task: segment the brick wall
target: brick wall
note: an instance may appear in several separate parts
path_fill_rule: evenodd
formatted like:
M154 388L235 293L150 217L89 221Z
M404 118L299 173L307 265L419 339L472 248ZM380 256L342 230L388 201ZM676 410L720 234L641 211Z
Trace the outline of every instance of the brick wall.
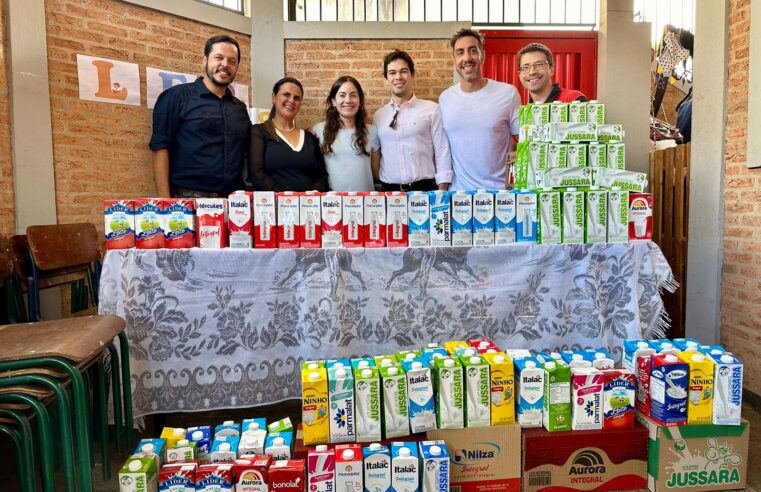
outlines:
M7 40L6 35L6 3L1 3L0 8L0 235L12 235L15 231L15 216L12 161L11 154L9 97L8 86L8 77L6 61Z
M286 40L286 74L300 79L305 89L305 97L299 119L299 126L307 127L325 119L325 99L335 79L344 75L350 75L356 78L361 84L366 96L365 104L370 118L377 109L389 101L391 93L384 84L382 59L385 54L397 48L410 52L415 64L415 93L419 98L437 101L441 92L453 83L453 71L451 50L448 40L335 40L325 41L303 40Z
M213 35L228 34L236 38L241 46L241 62L236 81L250 86L249 37L160 12L114 0L49 0L45 2L53 137L57 214L59 223L92 221L102 230L102 204L104 199L149 196L155 193L150 152L147 146L151 134L152 112L146 105L145 67L149 66L200 75L204 41ZM79 100L76 57L77 53L137 63L140 69L142 106L131 106Z
M725 214L723 276L721 300L721 341L726 347L735 352L747 365L745 373L746 387L757 394L761 393L761 324L761 169L747 169L746 163L749 45L750 12L751 0L731 0L729 9L728 90L727 99L724 194L724 210Z

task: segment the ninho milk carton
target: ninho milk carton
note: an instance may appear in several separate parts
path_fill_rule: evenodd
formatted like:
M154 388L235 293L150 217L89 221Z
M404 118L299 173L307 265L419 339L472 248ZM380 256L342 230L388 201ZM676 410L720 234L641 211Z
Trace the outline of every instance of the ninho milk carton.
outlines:
M503 352L482 354L489 365L490 381L490 402L491 426L500 425L511 424L515 422L515 384L514 365L512 360Z
M473 245L491 245L495 243L495 193L488 190L478 190L473 193Z
M328 406L329 401L328 394L328 378L326 370L320 367L302 371L302 409L303 439L306 446L330 442L330 430Z
M450 488L450 477L449 454L444 440L437 440L435 441L421 441L419 445L420 455L422 463L422 492L449 492Z
M275 193L266 191L257 191L253 193L253 228L254 238L253 240L255 248L277 248L277 222L276 217L277 213Z
M161 492L195 492L196 488L196 476L198 463L178 463L176 464L169 464L164 466L159 470L158 483L158 490Z
M104 204L105 240L105 249L126 249L135 247L135 213L133 200L106 200Z
M385 365L381 364L379 371L382 383L383 404L384 436L387 439L400 437L409 435L410 430L408 410L409 406L407 388L407 380L406 375L401 365Z
M689 374L688 364L681 360L678 356L670 354L656 354L651 357L650 390L650 418L662 425L681 425L687 422L687 406Z
M308 450L307 465L307 483L309 492L332 492L336 491L335 479L336 463L334 450L326 445L318 445L312 450Z
M634 406L636 386L636 377L634 373L626 369L607 369L602 371L603 375L603 428L607 429L614 428L625 428L634 426Z
M305 473L306 469L304 460L293 460L289 459L274 462L270 467L268 472L269 486L270 491L275 492L304 492L305 488Z
M452 246L471 246L473 243L473 196L469 193L460 191L452 193L451 197L452 201L452 220L451 224L452 230Z
M200 248L223 248L227 246L227 203L225 199L221 198L196 198L197 240L197 246Z
M687 414L687 423L691 425L710 424L712 421L712 417L714 393L714 363L711 358L697 352L681 352L677 355L680 359L688 364L689 374L688 391Z
M362 193L356 192L345 192L342 199L343 225L343 243L344 247L364 247L364 198Z
M300 247L300 204L299 193L286 191L276 193L277 212L277 242L279 248L296 248Z
M743 368L742 362L730 353L709 355L715 363L714 386L714 396L712 420L715 425L741 425L741 419Z
M571 367L572 396L572 420L571 429L576 430L603 429L603 394L604 378L602 372L592 367Z
M401 361L406 374L407 380L407 388L409 407L408 407L410 427L411 433L419 433L436 429L436 416L432 377L430 368L421 358L412 358L414 359Z
M544 389L544 370L536 359L532 357L513 358L516 374L516 413L518 422L523 428L532 427L541 427L543 423Z
M417 447L414 442L391 442L391 463L392 471L391 475L392 479L391 487L393 492L419 492L419 485L420 465Z
M387 209L386 216L386 238L388 247L408 247L408 201L407 194L403 192L386 192L386 205Z
M451 246L451 230L452 226L451 207L451 192L440 190L428 192L430 203L430 246Z
M335 473L337 490L344 492L363 492L363 458L361 445L355 444L339 444L335 446L336 462Z
M438 429L457 428L464 428L464 411L463 368L459 361L449 357L433 359L433 368L434 384L436 399L436 416Z
M329 416L330 438L331 443L351 442L355 441L355 418L354 385L353 373L348 365L337 367L333 366L328 371Z
M515 230L516 224L516 211L515 194L510 191L501 190L496 192L494 199L494 223L495 231L494 240L495 244L506 244L516 242Z
M382 192L373 192L366 193L364 200L364 247L386 247L386 195Z
M571 430L571 368L555 362L549 361L544 364L544 394L543 417L543 425L549 432Z
M253 247L253 224L252 203L253 193L242 191L236 191L228 197L228 221L229 247L234 248L249 248Z
M236 492L268 492L268 470L272 463L271 456L260 456L246 456L236 460L233 464L233 473Z
M373 367L367 367L365 368L357 368L354 372L355 387L356 425L356 438L357 442L367 442L381 440L381 427L380 376L377 368Z
M303 248L320 248L322 243L321 230L321 193L314 191L309 191L302 193L299 197L299 222L300 246Z
M342 195L337 192L329 192L322 195L321 199L322 239L322 248L340 248L343 244Z
M363 449L364 487L364 492L390 492L391 488L391 455L388 447L377 443L373 443Z
M164 241L162 205L162 199L156 198L145 198L134 200L135 212L135 246L139 249L159 249L164 247Z
M425 192L411 192L407 194L408 202L408 236L409 246L413 247L430 246L430 200L429 195Z

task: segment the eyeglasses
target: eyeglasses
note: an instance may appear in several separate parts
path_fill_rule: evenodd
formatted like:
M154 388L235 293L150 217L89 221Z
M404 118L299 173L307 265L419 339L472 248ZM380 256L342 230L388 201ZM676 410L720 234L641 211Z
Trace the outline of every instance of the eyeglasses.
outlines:
M543 70L545 66L552 65L547 61L539 61L541 62L536 62L532 64L525 64L518 67L518 71L521 73L525 73L529 72L532 68L538 71Z
M399 110L397 109L394 114L390 123L389 127L395 130L397 125L397 121L399 112Z

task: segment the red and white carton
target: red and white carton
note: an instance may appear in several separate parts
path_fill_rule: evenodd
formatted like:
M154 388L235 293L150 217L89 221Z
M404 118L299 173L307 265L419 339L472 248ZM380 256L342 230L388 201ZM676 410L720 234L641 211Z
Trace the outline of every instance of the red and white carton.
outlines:
M379 248L386 246L386 198L385 193L372 191L365 194L364 199L364 247Z
M363 492L363 479L364 473L362 451L361 445L355 444L339 444L335 446L335 473L336 483L342 485L342 492Z
M314 449L309 450L307 460L308 484L308 490L311 492L333 492L336 490L335 475L335 454L334 450L325 445L318 445Z
M196 492L211 492L232 491L234 483L232 470L233 466L232 463L212 463L200 465L196 474Z
M254 248L277 248L277 240L276 201L274 192L264 191L258 191L253 193L254 237Z
M608 369L602 370L604 379L603 398L603 429L618 428L629 428L634 426L635 416L636 377L634 373L627 369Z
M227 201L223 198L197 198L196 203L197 229L197 247L202 248L218 249L226 247L227 237Z
M253 225L252 202L253 194L250 192L240 191L236 191L228 197L228 222L229 244L229 248L253 248Z
M304 460L283 460L274 462L270 467L268 475L269 485L270 492L303 492L305 489L305 464Z
M272 457L266 455L262 456L248 455L235 460L233 464L233 473L236 492L268 492L268 471L272 461Z
M388 247L408 247L408 212L407 193L395 191L393 192L386 192L386 241Z
M162 211L164 227L165 248L191 248L195 246L196 241L195 218L195 199L182 199L172 198L162 200Z
M651 366L651 359L652 355L648 354L639 357L635 362L636 368L637 384L635 398L635 410L648 417L650 416L650 388Z
M343 246L343 231L342 208L342 197L340 193L336 192L329 192L321 195L322 248L339 248Z
M165 243L164 238L162 208L162 204L163 200L159 198L144 198L134 200L135 210L135 246L139 249L158 249L163 248Z
M299 213L300 207L299 192L276 192L277 210L278 248L300 248L300 226Z
M159 490L175 492L196 492L196 477L198 465L195 463L177 463L175 464L169 464L162 466L159 472L159 478L158 482Z
M133 200L105 200L104 205L105 239L105 249L127 249L135 247L135 212Z
M299 198L300 209L299 210L300 235L301 239L300 243L302 248L320 248L322 243L321 234L321 193L314 191L308 191L301 194Z
M345 192L343 195L342 206L343 228L343 243L344 247L364 247L364 198L363 193L357 192Z
M653 201L652 194L648 193L635 193L629 192L629 241L639 241L652 240L653 220Z

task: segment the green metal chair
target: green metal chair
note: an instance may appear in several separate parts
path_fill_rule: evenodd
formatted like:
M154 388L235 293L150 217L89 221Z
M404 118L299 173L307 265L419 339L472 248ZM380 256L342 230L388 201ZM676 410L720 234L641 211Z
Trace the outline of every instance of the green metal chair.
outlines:
M9 436L14 443L16 450L17 474L21 492L34 492L36 489L36 484L34 472L34 459L32 445L32 435L31 426L27 417L19 413L5 410L0 410L0 434L5 434ZM8 423L17 424L18 429L9 426Z

